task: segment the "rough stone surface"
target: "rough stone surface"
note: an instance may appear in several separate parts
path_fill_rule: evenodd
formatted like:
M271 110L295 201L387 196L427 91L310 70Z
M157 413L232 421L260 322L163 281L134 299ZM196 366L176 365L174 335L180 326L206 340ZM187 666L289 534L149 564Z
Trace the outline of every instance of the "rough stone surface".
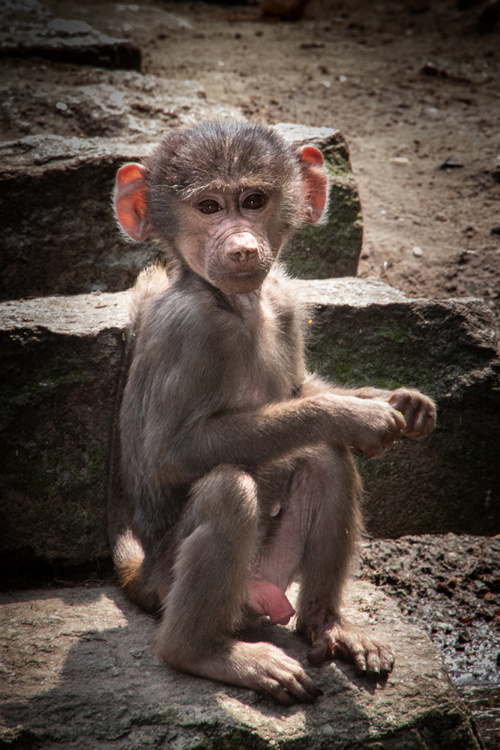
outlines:
M90 750L110 747L120 750L155 748L211 750L249 749L375 750L478 750L481 746L471 719L451 684L438 653L421 631L405 623L395 605L369 584L358 582L352 584L346 600L345 615L361 626L371 628L390 641L397 655L396 667L385 684L373 685L356 676L352 667L339 661L316 670L306 666L325 694L312 706L281 707L266 696L175 673L157 662L148 647L155 627L154 620L133 608L116 588L108 587L16 592L0 598L2 679L0 689L2 722L0 747L30 747ZM271 640L305 664L306 645L288 628L263 626L263 633L255 633L253 638Z
M114 73L113 84L95 82L100 79L93 74L88 84L68 89L28 91L21 85L4 87L3 117L18 118L20 112L50 104L55 108L59 103L67 107L68 117L82 123L83 135L28 135L16 140L0 143L3 171L0 177L0 221L3 228L0 267L0 299L51 294L76 294L95 290L120 291L130 286L141 268L160 257L160 250L152 243L133 244L117 231L111 199L116 171L123 163L149 155L158 142L160 133L167 128L215 117L240 117L236 111L207 102L202 89L193 81L173 82L130 73ZM281 126L283 133L293 144L316 143L322 150L332 175L332 201L328 222L311 235L311 227L302 231L284 255L293 272L302 277L355 274L361 247L361 233L359 199L351 179L347 148L339 131L329 129Z
M350 278L337 280L295 281L297 297L310 307L309 361L312 368L341 384L392 387L407 385L421 387L437 399L440 419L434 435L421 442L405 441L381 459L361 461L366 490L365 509L368 530L377 536L455 531L490 534L500 531L500 470L498 459L500 436L499 360L489 311L477 300L413 301L379 281ZM0 305L0 387L3 398L0 407L1 496L2 576L40 571L42 565L65 567L105 561L108 555L105 527L106 481L109 435L123 351L127 293L97 294L6 302Z
M128 142L142 143L146 138L150 146L156 142L164 129L174 126L191 125L210 117L239 117L239 112L234 108L207 101L203 87L195 81L160 78L131 71L106 71L84 67L79 73L77 84L39 82L37 86L30 85L23 71L11 71L1 87L0 116L0 136L2 141L11 141L14 132L23 136L32 135L41 136L39 121L52 117L52 134L65 138L126 138ZM30 161L13 159L9 164L22 170L30 166ZM67 157L78 156L79 148L73 152L69 143ZM13 151L10 158L22 153Z
M174 125L192 124L204 118L238 116L235 110L207 102L202 88L193 81L172 82L132 73L115 72L108 84L98 74L88 75L89 82L80 87L28 90L21 83L4 87L3 117L18 118L19 113L59 104L68 107L63 111L82 125L74 130L82 135L30 135L0 144L0 156L3 168L0 178L0 220L3 227L1 260L0 297L5 299L50 294L73 294L96 290L115 291L126 289L132 284L140 269L159 258L159 250L151 242L134 244L118 232L112 204L112 195L116 171L124 162L140 159L151 153L159 138L157 134Z
M306 227L292 239L282 256L293 277L307 279L318 279L356 275L363 237L361 207L356 183L352 174L347 143L339 131L326 128L305 127L294 124L281 123L275 127L286 139L297 147L308 145L314 145L322 151L329 174L330 184L330 209L324 224Z
M494 534L500 531L500 363L492 313L481 301L473 299L430 300L410 299L380 282L350 279L341 281L297 282L314 311L309 348L310 363L321 374L342 385L394 388L404 385L417 387L437 400L438 420L434 434L420 442L405 440L381 458L360 461L366 491L365 510L367 527L374 536L397 536L408 534L457 532L461 533Z
M141 63L141 51L137 46L126 40L112 38L98 31L84 21L59 18L54 15L47 6L37 0L7 0L2 3L0 22L0 56L19 57L40 57L62 62L94 65L112 69L119 68L139 70Z
M2 455L2 478L0 482L0 545L3 568L2 577L24 572L24 565L29 564L32 570L43 572L43 562L61 560L70 565L81 565L89 561L99 561L108 554L105 528L108 449L112 417L123 347L122 335L126 318L124 294L66 298L47 298L2 304L0 341L1 357L0 451Z

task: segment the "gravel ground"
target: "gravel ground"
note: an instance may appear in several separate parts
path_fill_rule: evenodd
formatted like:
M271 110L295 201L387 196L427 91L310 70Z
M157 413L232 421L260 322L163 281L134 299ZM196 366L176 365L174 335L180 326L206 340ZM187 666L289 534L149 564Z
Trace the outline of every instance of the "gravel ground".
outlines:
M452 679L473 712L487 750L497 750L500 746L500 536L489 538L449 535L408 536L397 540L369 540L362 545L359 569L360 577L379 586L396 599L409 620L424 629L439 648Z

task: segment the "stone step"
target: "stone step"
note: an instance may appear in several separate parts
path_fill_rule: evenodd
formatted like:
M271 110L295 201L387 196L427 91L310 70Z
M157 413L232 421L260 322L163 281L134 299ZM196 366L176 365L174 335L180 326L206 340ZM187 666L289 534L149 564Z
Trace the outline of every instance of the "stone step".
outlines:
M499 360L491 313L480 301L471 299L435 300L412 299L378 281L349 278L336 280L294 281L297 296L310 306L309 360L311 368L343 385L394 387L405 385L419 387L437 399L439 412L436 433L421 442L405 440L382 458L360 461L366 489L365 514L368 531L380 537L445 532L488 534L500 532L500 468L497 455L500 438ZM110 435L124 349L128 292L39 298L0 304L0 452L2 459L0 473L2 553L0 561L1 577L86 565L98 565L109 558L106 530L106 490Z
M99 82L100 77L93 73L85 85L68 89L61 86L49 91L25 89L21 81L7 87L3 115L15 121L26 108L62 104L76 121L84 118L84 126L91 137L77 137L68 125L66 135L27 135L16 140L0 143L2 170L0 177L0 220L2 227L2 251L0 259L0 298L5 299L52 294L74 294L94 291L122 291L132 284L140 269L161 257L158 248L151 241L135 245L118 232L111 199L117 169L124 163L148 156L159 141L162 130L215 117L240 117L236 111L206 101L202 87L192 81L176 82L129 73L113 73L112 84ZM361 213L358 192L352 176L346 143L339 130L282 124L275 127L296 147L305 144L316 145L323 151L331 177L331 209L327 222L319 227L307 227L294 238L284 254L285 261L294 275L305 278L355 275L362 243ZM101 137L94 134L97 126L103 131Z
M84 21L58 17L41 0L3 0L1 11L0 34L0 57L28 58L35 57L66 63L96 66L113 69L118 68L140 70L141 64L141 51L138 46L125 39L117 39L100 32Z
M33 131L14 140L3 140L0 144L2 171L0 178L0 219L4 229L0 262L0 298L83 293L95 290L119 291L130 287L141 268L159 258L158 249L151 243L134 244L118 232L112 204L112 197L116 172L123 163L143 158L150 153L168 128L194 124L204 119L240 116L235 109L208 102L202 87L194 81L172 81L129 71L109 72L82 70L78 86L41 84L34 88L18 73L13 72L4 88L0 109L4 122L10 123L9 133L17 125L22 133L27 111L33 124L48 111L58 112L57 133L42 133L32 124Z
M453 532L491 535L500 532L500 362L493 316L483 301L471 298L439 300L412 299L376 280L345 279L299 283L305 298L315 308L309 350L310 365L321 374L342 385L373 385L385 388L416 387L436 399L438 406L437 427L431 436L422 441L404 440L380 459L364 459L360 461L366 489L365 510L367 528L374 536L391 537L412 534Z
M254 633L254 640L270 640L301 662L324 693L314 705L283 708L264 695L177 673L159 663L148 647L155 629L155 619L139 612L112 586L24 591L0 595L0 627L5 637L0 643L1 678L0 683L1 714L0 745L5 748L31 747L88 750L144 750L155 747L189 750L225 748L289 750L306 747L310 750L374 750L478 750L481 746L469 714L451 683L436 648L420 630L406 622L396 605L370 584L358 581L351 584L343 610L347 618L390 642L396 654L395 668L385 683L373 684L355 675L352 665L337 661L316 669L306 665L307 646L289 628L263 626L263 633Z

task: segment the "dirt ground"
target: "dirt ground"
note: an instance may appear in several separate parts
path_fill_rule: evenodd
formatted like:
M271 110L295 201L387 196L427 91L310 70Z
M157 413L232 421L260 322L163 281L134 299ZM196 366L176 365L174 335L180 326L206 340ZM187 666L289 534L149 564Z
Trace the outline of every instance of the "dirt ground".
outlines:
M488 33L479 32L486 0L412 0L408 2L357 0L311 0L300 22L262 21L259 8L242 5L223 6L198 2L162 2L113 5L92 0L85 3L52 0L50 6L66 17L77 17L114 36L127 37L140 44L143 54L143 72L179 79L195 79L204 84L208 98L239 107L250 118L272 123L284 121L339 128L347 139L362 201L365 229L359 276L377 276L413 297L479 296L498 316L500 303L500 20L486 25ZM162 9L188 20L187 28L173 29Z

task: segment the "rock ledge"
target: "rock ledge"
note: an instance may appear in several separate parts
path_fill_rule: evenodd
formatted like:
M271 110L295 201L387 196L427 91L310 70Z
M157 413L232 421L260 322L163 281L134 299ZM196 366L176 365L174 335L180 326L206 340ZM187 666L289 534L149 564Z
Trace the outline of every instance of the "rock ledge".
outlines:
M318 669L306 667L325 694L312 706L281 707L265 696L176 673L157 662L148 645L155 628L154 619L137 611L116 588L109 586L5 594L0 599L1 628L7 637L1 642L2 682L0 689L3 719L0 747L75 748L82 750L145 750L153 747L174 750L220 750L225 749L326 750L478 750L481 746L469 715L452 686L437 651L422 632L406 623L395 605L370 584L354 582L346 600L345 614L349 619L389 640L397 653L396 667L385 684L373 685L356 676L351 666L338 661ZM263 637L284 648L289 654L305 662L306 646L290 629L265 627Z

